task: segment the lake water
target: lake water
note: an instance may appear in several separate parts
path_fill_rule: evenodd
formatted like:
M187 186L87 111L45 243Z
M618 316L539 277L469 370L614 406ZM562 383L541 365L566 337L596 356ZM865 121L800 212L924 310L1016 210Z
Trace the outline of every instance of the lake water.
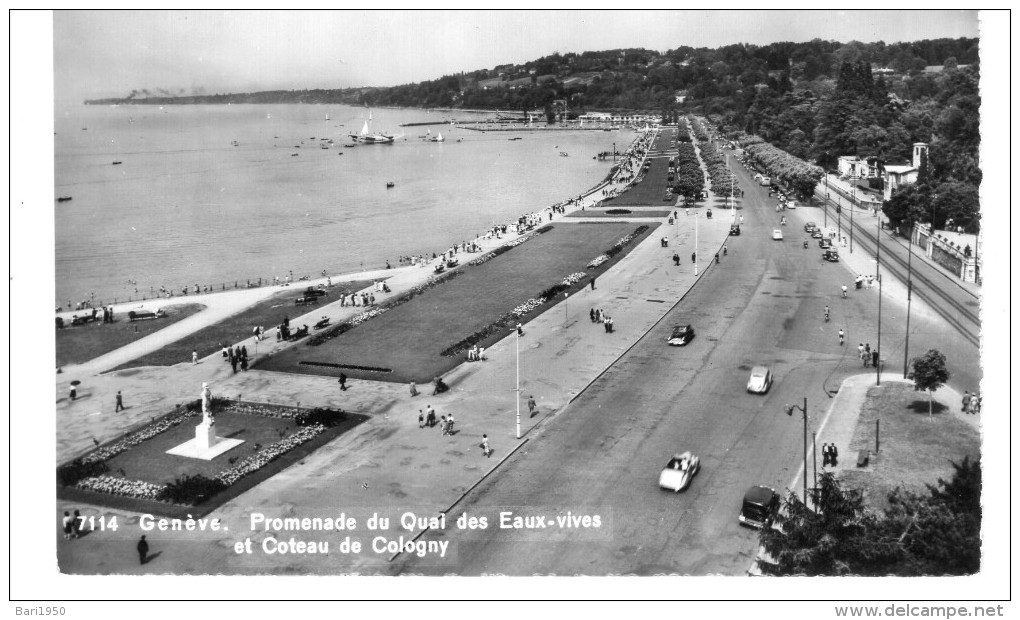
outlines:
M579 194L603 180L613 162L592 160L597 152L626 148L636 135L631 131L476 132L444 125L399 128L400 123L471 119L472 114L400 109L372 109L372 129L399 136L396 144L346 147L348 133L358 133L369 113L368 109L334 105L74 106L55 110L55 197L73 197L55 204L56 306L89 298L123 300L165 286L178 292L183 285L216 285L285 276L319 275L323 268L334 274L398 264L398 256L439 252L488 228ZM429 130L442 133L445 143L430 143L418 139ZM328 149L319 148L323 138L333 139Z

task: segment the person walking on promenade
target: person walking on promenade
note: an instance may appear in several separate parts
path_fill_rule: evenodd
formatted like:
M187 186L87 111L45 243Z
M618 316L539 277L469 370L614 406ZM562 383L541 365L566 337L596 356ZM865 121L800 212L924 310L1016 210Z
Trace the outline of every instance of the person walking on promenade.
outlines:
M445 415L441 417L440 426L442 433L443 436L447 435L447 420Z
M116 395L115 413L121 411L125 409L123 403L121 391L118 391Z
M64 515L62 521L62 529L64 536L64 540L71 540L73 533L73 521L71 516L68 511L64 511Z
M238 359L235 357L231 356L230 361L233 373L236 374L238 366Z
M523 336L524 334L522 324L518 322L516 326L517 334L519 336Z
M248 358L246 357L242 357L241 360L240 365L243 372L247 372L248 368Z
M871 353L872 361L872 367L878 368L880 359L879 358L879 351L876 347Z
M607 320L607 329L608 333L613 333L614 329L614 321L612 317L608 317Z
M194 364L198 364L198 356L197 351L193 350L192 355L192 363Z
M969 391L965 391L962 400L962 407L961 411L964 413L970 413L971 406L971 402L972 398Z
M69 396L71 401L75 401L76 399L76 386L72 384L69 391Z
M347 389L346 383L347 377L345 373L341 372L339 376L338 382L342 391L346 391Z
M692 259L692 263L696 263L696 252L692 252L691 259Z
M418 395L419 393L416 387L415 381L411 379L409 386L409 391L411 396L413 397Z
M827 466L829 462L829 448L828 443L823 443L821 447L821 452L823 459L823 467Z
M596 278L594 277L593 276L590 282L590 286L591 290L595 290L595 284Z
M80 537L80 531L82 523L82 519L80 514L80 510L75 509L72 518L72 537L76 539Z
M839 329L838 333L839 343L842 346L844 343L845 335L843 329Z
M146 563L149 549L149 545L146 541L145 535L142 535L136 547L138 553L140 564L143 565Z
M435 416L435 412L431 405L427 405L426 410L426 424L429 428L434 427L436 420Z
M489 445L487 435L483 433L481 445L483 455L487 458L491 456L492 450Z
M591 308L589 314L591 322L594 323L596 322L596 312L594 308Z
M836 466L838 462L838 451L836 446L834 443L829 445L829 461L832 466Z
M447 416L447 434L452 436L454 433L454 418L453 413Z
M680 262L680 258L678 254L674 251L673 257L673 261L675 266L679 266Z
M419 413L418 418L419 428L424 428L425 424L425 417L422 409L419 409Z
M534 417L537 404L533 396L529 396L529 399L527 403L529 411L529 417Z
M860 360L865 360L864 349L864 345L863 343L859 343L858 350L858 356ZM865 366L867 365L867 361L864 361Z

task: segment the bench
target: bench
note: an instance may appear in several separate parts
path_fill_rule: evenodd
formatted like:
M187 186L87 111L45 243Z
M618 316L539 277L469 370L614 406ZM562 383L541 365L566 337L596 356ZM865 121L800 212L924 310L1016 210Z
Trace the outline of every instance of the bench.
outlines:
M862 468L867 466L869 462L870 456L870 451L866 449L858 451L857 466L858 468Z

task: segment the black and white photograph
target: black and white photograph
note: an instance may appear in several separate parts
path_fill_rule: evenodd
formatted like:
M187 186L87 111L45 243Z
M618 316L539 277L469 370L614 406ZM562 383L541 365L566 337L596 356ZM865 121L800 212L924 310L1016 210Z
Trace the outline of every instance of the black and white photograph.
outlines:
M754 613L753 601L768 602L768 617L1003 615L1010 600L1009 242L1009 12L969 10L118 10L10 12L10 472L11 600L20 615L62 615L58 601L193 601L178 612L219 600L679 600L707 613ZM53 293L54 324L34 302Z

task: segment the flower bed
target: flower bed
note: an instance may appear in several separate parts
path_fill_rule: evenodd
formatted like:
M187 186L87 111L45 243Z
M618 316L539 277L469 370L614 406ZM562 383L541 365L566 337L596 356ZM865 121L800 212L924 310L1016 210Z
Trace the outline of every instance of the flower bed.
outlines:
M301 428L285 438L272 444L212 478L201 476L186 476L168 484L156 484L139 480L130 480L107 475L109 468L106 461L179 424L187 418L196 417L202 403L198 400L176 407L172 413L110 445L94 450L83 457L58 468L58 481L61 485L84 490L132 498L186 505L198 504L266 465L296 447L314 438L346 418L344 411L320 408L310 410L292 407L233 401L217 398L212 401L217 412L292 420Z
M608 254L601 254L590 262L588 263L587 268L596 268L607 261L611 258Z

